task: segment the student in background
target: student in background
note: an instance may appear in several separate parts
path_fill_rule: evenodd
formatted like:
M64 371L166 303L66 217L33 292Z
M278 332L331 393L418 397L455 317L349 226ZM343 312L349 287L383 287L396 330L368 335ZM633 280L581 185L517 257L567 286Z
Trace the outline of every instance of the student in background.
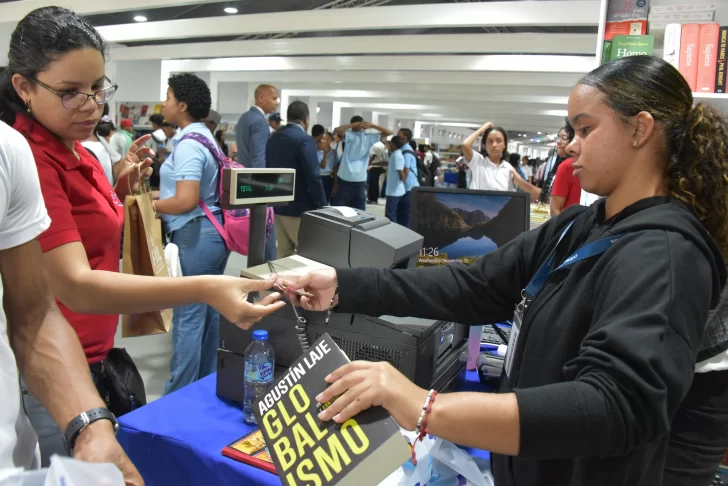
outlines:
M505 129L494 126L492 122L488 122L468 137L462 144L462 149L464 158L463 162L469 167L471 175L468 189L474 189L500 191L513 191L513 177L511 173L511 167L504 157L508 143L508 138ZM474 151L473 146L475 142L482 134L481 152Z
M561 163L558 168L552 185L550 207L550 214L553 218L571 206L580 203L581 193L581 184L578 178L574 174L573 164L575 159L569 158Z
M385 215L391 222L395 222L401 224L399 207L402 199L406 195L405 184L408 175L405 166L405 161L402 152L402 148L406 145L403 139L399 136L394 136L389 143L389 160L387 172L386 191L386 198Z
M344 154L337 172L337 189L333 198L333 204L337 206L346 206L362 210L366 210L366 192L367 170L369 163L371 149L373 145L392 133L388 129L374 125L366 121L360 116L354 116L349 124L337 127L333 133L343 135L345 145ZM373 129L380 133L366 133L366 129Z
M131 146L131 133L133 129L132 122L130 119L123 119L120 124L120 128L111 136L110 145L115 152L122 155L127 153ZM118 179L120 167L115 165L115 174L114 172L115 179Z
M381 193L380 186L380 179L386 170L388 157L387 148L384 142L380 140L371 147L368 173L369 185L368 189L367 202L370 204L377 204Z
M314 139L317 144L320 142L325 133L325 129L321 124L317 124L312 127L311 131L311 135Z
M325 133L317 147L319 166L321 173L321 179L326 197L326 204L330 205L334 183L333 180L333 172L339 164L338 155L333 143L333 135L329 132Z
M229 149L227 144L225 141L225 131L221 130L217 130L214 134L214 137L221 149L223 153L226 157L229 157Z
M406 178L405 181L405 193L399 203L397 221L401 225L409 228L410 224L411 200L411 192L414 187L419 187L417 157L414 150L416 145L412 138L412 132L407 128L403 128L398 131L398 135L406 142L400 149L404 159L404 166Z
M520 168L523 174L523 179L533 185L533 169L530 164L530 160L528 156L522 156Z

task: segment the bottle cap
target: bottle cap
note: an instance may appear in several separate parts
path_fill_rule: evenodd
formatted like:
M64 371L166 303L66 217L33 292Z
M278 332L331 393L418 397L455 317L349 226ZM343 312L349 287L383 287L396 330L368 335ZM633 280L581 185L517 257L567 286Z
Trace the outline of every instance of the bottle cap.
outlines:
M253 332L253 339L255 340L264 341L268 340L268 331L264 330L257 330Z

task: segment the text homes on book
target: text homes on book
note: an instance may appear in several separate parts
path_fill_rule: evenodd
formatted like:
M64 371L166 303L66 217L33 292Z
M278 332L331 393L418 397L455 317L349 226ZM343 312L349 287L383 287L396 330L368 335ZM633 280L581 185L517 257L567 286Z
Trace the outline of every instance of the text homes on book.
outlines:
M287 486L313 485L318 486L338 485L355 486L379 483L410 458L411 452L400 432L399 427L382 407L374 407L341 424L319 421L318 414L331 404L318 404L314 398L327 388L326 376L350 361L327 333L308 349L254 406L255 415L282 483Z

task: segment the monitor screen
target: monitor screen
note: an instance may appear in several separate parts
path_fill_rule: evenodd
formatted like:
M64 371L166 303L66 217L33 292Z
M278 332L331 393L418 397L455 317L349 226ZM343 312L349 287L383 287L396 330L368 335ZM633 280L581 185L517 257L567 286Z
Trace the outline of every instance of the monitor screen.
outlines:
M295 173L263 173L241 172L237 174L236 199L249 199L279 197L293 196L294 192Z
M457 261L469 265L484 255L497 249L529 229L530 209L530 196L525 192L503 192L419 187L412 190L412 198L411 225L413 230L424 237L423 247L418 258L418 267L443 265Z

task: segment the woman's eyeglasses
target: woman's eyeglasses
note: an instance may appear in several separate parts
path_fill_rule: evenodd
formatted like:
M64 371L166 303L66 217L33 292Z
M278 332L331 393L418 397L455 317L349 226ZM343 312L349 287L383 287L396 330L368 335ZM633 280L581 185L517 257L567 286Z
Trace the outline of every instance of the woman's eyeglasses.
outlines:
M109 102L113 97L119 85L112 84L91 94L67 91L58 91L36 79L34 81L42 87L60 98L65 109L78 109L86 105L89 99L93 99L97 105L103 105ZM110 83L110 80L106 77L106 81Z

